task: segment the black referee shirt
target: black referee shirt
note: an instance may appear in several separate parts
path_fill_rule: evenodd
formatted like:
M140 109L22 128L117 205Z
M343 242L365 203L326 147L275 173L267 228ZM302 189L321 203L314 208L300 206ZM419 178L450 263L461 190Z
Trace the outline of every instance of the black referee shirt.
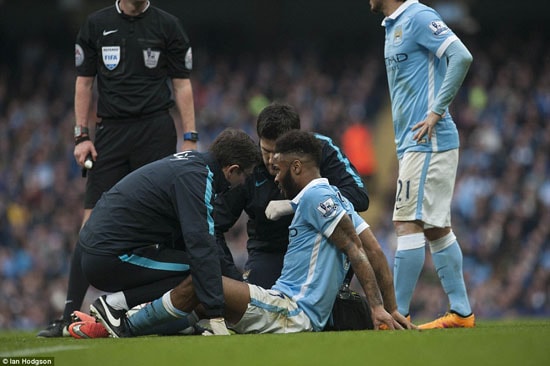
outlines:
M174 78L189 78L192 67L192 54L189 40L178 19L174 16L151 5L140 15L131 17L123 13L116 4L93 13L87 19L78 33L75 48L76 71L78 76L97 76L97 84L99 96L98 105L98 116L102 118L119 119L146 116L162 110L167 110L174 105L167 80Z
M215 217L216 229L219 233L228 231L239 218L243 210L247 213L249 219L247 223L248 249L258 249L271 252L286 252L288 244L288 228L294 216L289 215L276 220L269 220L265 214L265 210L270 200L282 200L284 197L274 181L274 176L270 175L266 167L262 164L255 169L252 176L248 179L245 184L234 188L219 196L216 202ZM321 176L327 178L331 184L337 187L341 192L354 206L356 211L364 211L368 209L369 200L367 191L355 168L339 148L326 136L316 134L317 138L321 140L322 144Z

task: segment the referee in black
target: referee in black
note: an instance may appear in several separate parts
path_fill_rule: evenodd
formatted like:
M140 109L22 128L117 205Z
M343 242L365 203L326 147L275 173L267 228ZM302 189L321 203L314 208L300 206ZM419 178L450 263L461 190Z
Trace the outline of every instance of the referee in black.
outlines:
M174 16L152 5L146 0L116 0L114 5L95 12L88 17L78 33L75 48L75 60L77 75L75 89L75 122L74 135L75 143L74 156L79 165L84 166L88 156L93 160L93 168L88 171L83 222L83 226L100 197L124 176L142 166L176 152L177 144L177 131L169 110L176 104L184 133L182 150L196 149L198 137L195 125L192 85L189 78L192 67L192 52L189 40L179 20ZM80 249L76 245L71 264L67 296L63 316L38 333L38 337L59 337L69 335L67 329L72 311L80 309L89 285L82 272ZM90 113L93 97L93 85L96 78L98 95L97 115L101 120L96 124L95 139L92 143L90 133L90 121L95 119ZM168 85L171 79L172 92Z

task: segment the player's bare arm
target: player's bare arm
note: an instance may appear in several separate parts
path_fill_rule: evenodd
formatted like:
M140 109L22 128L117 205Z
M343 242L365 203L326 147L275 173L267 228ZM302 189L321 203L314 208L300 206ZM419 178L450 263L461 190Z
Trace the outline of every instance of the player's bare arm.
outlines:
M344 215L340 220L333 233L330 237L330 241L346 254L357 277L366 295L368 303L371 307L372 318L375 329L378 329L381 324L385 324L390 329L402 329L402 326L396 321L392 317L384 308L382 297L373 269L365 252L362 247L361 242L355 231L354 225L349 216Z
M371 230L368 228L360 233L359 237L361 241L363 250L365 251L375 274L377 282L381 292L385 309L391 314L393 318L401 324L404 328L411 329L416 329L416 326L406 319L403 315L398 312L392 275L385 256L380 245Z

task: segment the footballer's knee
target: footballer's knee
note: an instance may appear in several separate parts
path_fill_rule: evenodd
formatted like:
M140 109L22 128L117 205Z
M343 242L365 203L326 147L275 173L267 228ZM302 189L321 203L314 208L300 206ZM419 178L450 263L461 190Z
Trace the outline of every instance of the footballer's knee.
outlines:
M396 234L398 237L401 236L409 235L423 232L423 226L422 222L417 220L418 221L395 221L393 222Z
M190 312L197 306L198 302L195 295L191 276L189 276L184 280L171 291L170 297L173 304L176 308L185 311Z
M424 234L428 241L435 241L444 237L450 233L451 231L451 227L445 227L441 228L437 227L432 227L424 230Z

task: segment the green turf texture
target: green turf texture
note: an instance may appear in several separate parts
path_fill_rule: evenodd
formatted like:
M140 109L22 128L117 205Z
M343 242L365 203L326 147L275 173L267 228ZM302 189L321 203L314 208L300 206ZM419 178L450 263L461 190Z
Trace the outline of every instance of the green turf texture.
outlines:
M279 335L239 335L220 337L186 336L162 337L144 337L128 339L102 339L80 340L69 338L45 339L36 338L35 333L0 331L0 366L6 364L14 357L54 357L54 364L58 366L71 365L117 366L136 365L172 365L195 366L218 365L222 366L245 365L279 366L308 365L332 365L336 366L357 365L398 365L415 366L440 365L445 366L496 365L550 365L550 319L479 321L475 329L448 329L425 331L367 331L310 333Z

